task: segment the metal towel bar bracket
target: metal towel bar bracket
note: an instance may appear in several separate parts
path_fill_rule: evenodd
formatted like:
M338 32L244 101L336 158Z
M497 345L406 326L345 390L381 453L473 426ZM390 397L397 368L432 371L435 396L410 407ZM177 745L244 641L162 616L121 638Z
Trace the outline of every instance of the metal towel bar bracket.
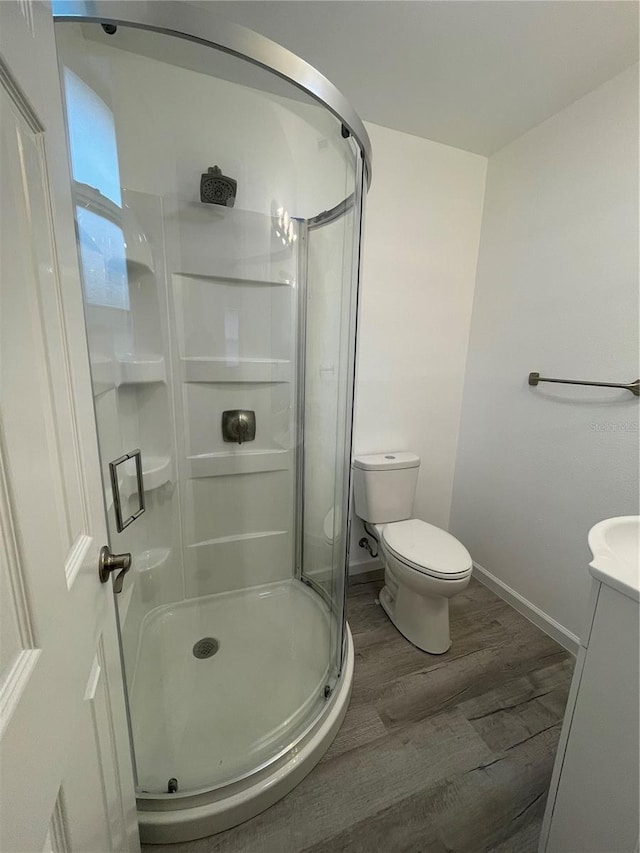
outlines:
M604 387L613 388L619 388L629 391L636 396L640 396L640 379L630 383L611 383L573 380L557 379L542 377L536 372L529 373L528 382L529 386L536 386L541 382L546 382L564 384Z

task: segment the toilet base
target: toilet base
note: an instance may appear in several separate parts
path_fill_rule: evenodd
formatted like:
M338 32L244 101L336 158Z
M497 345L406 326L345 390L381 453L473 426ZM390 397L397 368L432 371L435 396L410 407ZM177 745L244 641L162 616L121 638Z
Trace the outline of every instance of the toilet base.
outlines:
M411 590L395 584L395 596L386 584L379 593L379 601L391 621L401 634L418 648L431 654L442 654L448 651L451 646L449 623L449 602L447 597L418 595Z

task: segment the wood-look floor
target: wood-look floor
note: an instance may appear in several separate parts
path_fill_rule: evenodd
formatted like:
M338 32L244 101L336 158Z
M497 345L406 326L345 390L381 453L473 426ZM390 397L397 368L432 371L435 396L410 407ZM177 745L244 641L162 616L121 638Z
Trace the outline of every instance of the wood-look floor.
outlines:
M341 853L480 853L535 853L573 665L573 657L477 581L472 581L466 592L451 599L452 648L443 656L433 656L417 650L396 631L377 602L381 582L356 585L350 590L348 616L355 643L355 674L351 704L340 733L323 759L304 781L279 803L246 823L214 836L188 843L143 847L145 853Z

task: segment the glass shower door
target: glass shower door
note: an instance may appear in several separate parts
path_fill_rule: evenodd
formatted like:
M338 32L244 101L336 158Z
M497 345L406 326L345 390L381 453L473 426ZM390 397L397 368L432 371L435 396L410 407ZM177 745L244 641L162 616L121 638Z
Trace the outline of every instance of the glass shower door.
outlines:
M353 357L354 263L359 236L361 167L358 149L334 115L283 80L204 45L121 25L111 34L97 24L67 22L58 25L77 206L77 223L98 430L112 551L133 553L133 565L117 598L140 801L150 811L158 799L197 796L234 785L291 754L328 709L342 666ZM218 163L235 184L233 204L216 204L201 188ZM133 454L140 449L145 509L141 514ZM122 521L137 516L126 528L115 519L119 494Z
M162 256L145 235L161 221L160 203L151 195L125 190L121 185L116 127L113 111L95 89L67 66L63 73L79 254L110 547L113 552L131 552L133 564L117 599L127 677L133 679L133 649L138 641L135 626L150 608L183 593L173 568L179 549L177 503L175 497L175 444L167 376L168 328L162 284Z
M348 199L348 203L307 222L306 311L304 356L304 417L302 557L302 578L324 596L336 618L332 626L330 655L332 666L328 689L332 689L342 665L344 611L347 578L345 568L348 534L348 505L345 499L349 492L350 472L349 452L352 420L354 339L352 334L355 311L352 286L354 246L360 236L355 231L360 194L359 190Z

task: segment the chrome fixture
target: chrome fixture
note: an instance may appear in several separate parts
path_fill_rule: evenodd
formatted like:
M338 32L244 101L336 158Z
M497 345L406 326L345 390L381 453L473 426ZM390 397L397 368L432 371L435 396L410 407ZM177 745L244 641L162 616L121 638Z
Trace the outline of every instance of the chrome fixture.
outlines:
M122 591L125 574L129 571L132 561L131 553L116 554L112 554L108 546L104 545L101 549L99 559L99 577L101 583L106 583L112 572L119 571L113 585L113 593L119 593Z
M255 412L250 410L227 410L222 413L222 433L224 441L242 444L243 442L255 440L256 428L256 423Z
M528 382L529 386L537 386L540 382L544 382L588 386L593 386L624 389L629 391L636 396L640 396L640 379L630 383L610 383L589 381L569 380L542 377L536 372L529 373Z
M143 476L140 448L128 453L109 463L111 485L114 505L117 532L121 532L136 520L139 516L145 512L145 506ZM138 495L138 507L132 515L123 520L122 507L122 501L120 493L120 488L117 467L131 459L135 459L137 489Z

